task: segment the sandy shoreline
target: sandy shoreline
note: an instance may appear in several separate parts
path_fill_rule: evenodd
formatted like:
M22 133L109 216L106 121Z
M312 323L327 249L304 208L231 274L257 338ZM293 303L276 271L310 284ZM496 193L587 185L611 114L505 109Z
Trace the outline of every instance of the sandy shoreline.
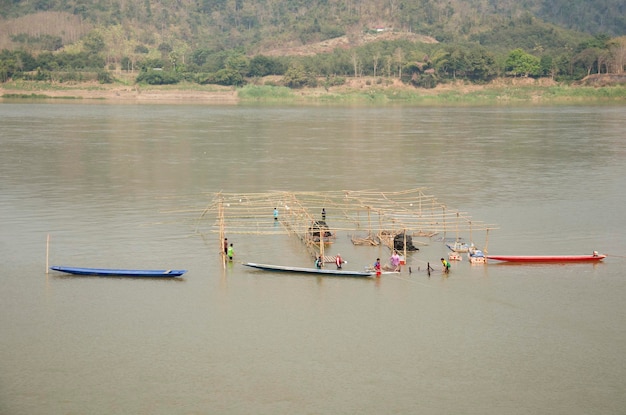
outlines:
M537 103L546 100L568 102L572 100L588 99L593 98L593 92L582 96L575 90L582 88L594 90L598 87L563 85L562 93L557 97L551 92L544 97L544 93L552 87L559 87L559 83L547 78L536 79L527 78L497 79L488 84L479 85L458 81L453 83L441 84L432 89L416 88L396 80L380 85L375 78L349 78L343 85L329 87L305 88L293 90L290 98L278 98L291 102L314 102L326 97L368 100L372 94L413 96L419 99L426 97L432 98L440 96L440 102L444 102L451 96L451 103L459 103L459 97L467 96L473 102L477 101L489 102L493 101L504 102L512 101ZM76 99L86 101L120 103L159 103L236 105L250 98L240 98L237 88L215 85L188 85L184 84L159 86L120 84L103 85L95 82L89 83L47 83L16 81L0 85L0 100L13 99ZM619 100L626 98L621 88L616 95ZM275 98L270 93L267 97L270 101ZM597 98L605 97L604 93L599 93ZM260 99L264 99L262 92ZM604 80L608 77L600 77Z
M135 87L89 88L82 87L58 89L37 88L29 89L20 88L16 89L2 86L0 90L0 97L7 95L16 95L22 98L32 95L37 98L53 98L58 99L62 98L73 99L99 100L143 103L154 102L182 102L228 104L232 105L238 103L239 99L236 91L231 89L220 91L213 90L209 91L196 90L152 89L143 89Z

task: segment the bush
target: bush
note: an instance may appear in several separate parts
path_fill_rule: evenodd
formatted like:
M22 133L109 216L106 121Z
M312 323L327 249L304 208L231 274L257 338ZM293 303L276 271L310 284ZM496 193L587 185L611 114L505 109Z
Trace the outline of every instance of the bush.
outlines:
M109 71L102 70L97 73L97 79L99 83L104 84L110 84L114 82L114 78L112 76Z
M180 80L180 75L175 72L158 70L149 70L140 73L135 81L138 83L146 83L152 85L156 85L177 84Z
M338 86L343 85L347 82L346 81L345 77L332 76L326 78L323 84L325 88L328 88L332 86Z
M435 88L439 81L437 75L430 73L424 74L414 75L411 80L411 84L414 86L429 89Z

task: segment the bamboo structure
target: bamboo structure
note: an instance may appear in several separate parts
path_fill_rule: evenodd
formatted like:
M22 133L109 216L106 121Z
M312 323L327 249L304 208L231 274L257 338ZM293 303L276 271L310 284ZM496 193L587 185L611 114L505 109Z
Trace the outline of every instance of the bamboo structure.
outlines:
M298 192L272 191L265 193L212 193L210 201L198 218L197 232L217 233L221 244L225 234L250 234L261 235L286 234L299 237L312 255L324 257L325 244L330 242L326 234L326 217L322 210L333 216L328 231L332 236L342 231L351 234L353 243L383 244L393 249L394 236L404 234L406 258L406 235L421 236L432 236L454 230L458 238L459 233L469 232L471 239L474 231L497 230L497 226L474 220L466 213L451 209L428 193L426 187L397 192L384 192L369 190L358 191ZM279 215L276 220L272 218L274 209L278 209ZM367 234L362 237L355 235L360 232ZM319 238L314 236L319 230Z

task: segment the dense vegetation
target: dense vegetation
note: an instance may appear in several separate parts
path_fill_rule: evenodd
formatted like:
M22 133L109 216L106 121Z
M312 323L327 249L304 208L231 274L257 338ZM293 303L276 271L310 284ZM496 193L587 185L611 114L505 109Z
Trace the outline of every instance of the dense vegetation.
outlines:
M123 71L137 74L136 82L152 84L173 84L183 80L203 84L242 85L268 75L280 75L280 84L291 87L340 84L348 76L396 77L416 86L429 87L457 78L480 83L502 76L549 77L565 80L580 79L592 73L623 73L626 60L626 36L626 3L616 0L451 0L446 2L431 0L147 0L140 2L124 0L0 0L0 49L0 81L11 79L69 81L98 80L105 83L114 81L116 73ZM320 42L331 45L317 52L312 46ZM344 39L333 48L332 40Z

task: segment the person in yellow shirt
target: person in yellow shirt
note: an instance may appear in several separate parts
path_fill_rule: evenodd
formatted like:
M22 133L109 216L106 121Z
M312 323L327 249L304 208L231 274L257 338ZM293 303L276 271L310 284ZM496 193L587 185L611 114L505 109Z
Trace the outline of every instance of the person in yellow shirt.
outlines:
M441 261L444 268L443 270L445 273L449 273L450 268L450 264L446 259L442 258L441 257Z

